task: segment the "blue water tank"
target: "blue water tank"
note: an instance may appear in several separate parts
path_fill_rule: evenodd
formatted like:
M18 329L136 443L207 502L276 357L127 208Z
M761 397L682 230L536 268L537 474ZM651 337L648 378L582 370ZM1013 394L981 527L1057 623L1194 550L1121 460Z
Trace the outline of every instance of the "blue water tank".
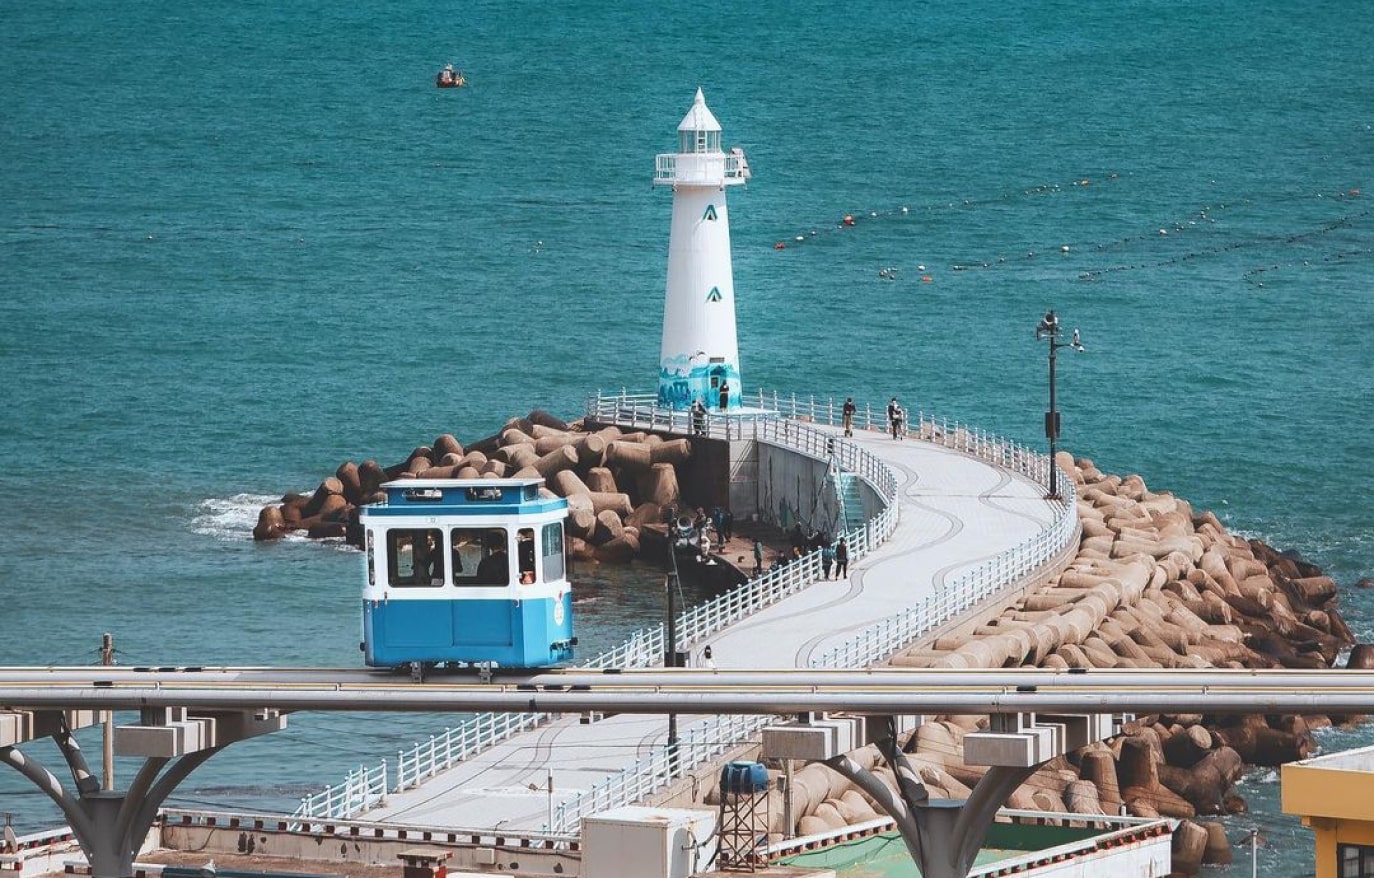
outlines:
M766 767L758 762L737 761L729 763L721 769L720 790L722 794L751 794L766 791L768 787L768 775Z

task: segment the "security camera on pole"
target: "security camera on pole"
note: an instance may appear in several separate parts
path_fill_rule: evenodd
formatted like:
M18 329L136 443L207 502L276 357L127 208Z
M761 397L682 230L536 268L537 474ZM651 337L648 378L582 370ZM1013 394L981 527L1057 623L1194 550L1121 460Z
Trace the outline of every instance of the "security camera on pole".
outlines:
M660 364L658 404L684 411L699 399L710 410L738 411L742 402L726 187L745 183L751 175L742 151L736 147L727 154L721 150L721 126L705 104L703 93L698 88L693 105L678 127L679 152L657 155L654 184L672 186L673 201Z

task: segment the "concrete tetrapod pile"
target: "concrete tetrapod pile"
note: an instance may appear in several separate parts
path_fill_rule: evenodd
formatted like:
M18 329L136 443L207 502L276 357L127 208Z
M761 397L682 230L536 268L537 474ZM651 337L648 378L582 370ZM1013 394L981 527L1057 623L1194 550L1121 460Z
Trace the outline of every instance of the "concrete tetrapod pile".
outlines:
M544 478L547 490L569 501L569 551L580 560L621 561L638 555L645 525L661 522L666 508L681 505L678 469L692 458L692 445L688 439L666 440L656 434L626 433L613 426L586 433L579 422L570 424L537 409L526 417L510 419L499 433L465 447L451 434L440 435L431 446L419 446L403 461L384 468L371 459L359 464L347 460L310 495L290 494L262 509L253 533L256 540L271 540L300 531L312 538L343 538L360 547L358 507L385 498L379 486L387 481L410 478Z
M977 616L889 660L893 666L928 668L1042 667L1047 668L1331 668L1353 637L1335 608L1336 584L1311 564L1232 534L1209 512L1195 514L1187 502L1167 493L1151 493L1139 476L1104 475L1091 462L1060 455L1059 465L1076 479L1083 536L1077 557L1057 576L1004 609ZM1176 873L1192 875L1202 863L1228 863L1232 854L1221 824L1192 822L1200 815L1242 812L1246 803L1231 789L1247 764L1275 765L1308 757L1313 747L1311 729L1356 717L1215 717L1180 715L1142 717L1126 725L1121 735L1048 762L1009 798L1008 807L1058 812L1182 818L1174 839ZM947 716L925 722L904 744L932 798L966 798L986 769L963 764L963 735L988 725L987 717ZM843 828L876 816L873 803L836 772L815 763L795 773L791 790L796 835L805 835ZM1368 667L1374 648L1360 646L1350 655L1349 666ZM882 761L871 746L850 756L869 768ZM895 790L891 771L880 766L877 773Z

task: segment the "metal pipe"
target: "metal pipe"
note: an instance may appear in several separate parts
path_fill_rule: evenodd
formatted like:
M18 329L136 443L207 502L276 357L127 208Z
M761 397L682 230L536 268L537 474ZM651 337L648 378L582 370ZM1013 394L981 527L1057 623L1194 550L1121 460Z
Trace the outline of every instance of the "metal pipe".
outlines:
M787 714L811 711L874 713L1013 713L1046 712L1083 713L1156 712L1257 713L1374 713L1374 682L1340 683L1346 671L1330 671L1330 684L1301 685L1292 680L1237 682L1224 686L1132 684L1118 677L1111 686L1040 685L957 687L871 682L861 685L806 685L795 677L785 685L767 686L733 680L719 672L703 673L688 670L672 683L629 685L578 684L522 685L421 685L213 687L129 686L0 686L0 702L14 708L132 709L181 706L193 709L256 709L334 711L444 711L563 712Z

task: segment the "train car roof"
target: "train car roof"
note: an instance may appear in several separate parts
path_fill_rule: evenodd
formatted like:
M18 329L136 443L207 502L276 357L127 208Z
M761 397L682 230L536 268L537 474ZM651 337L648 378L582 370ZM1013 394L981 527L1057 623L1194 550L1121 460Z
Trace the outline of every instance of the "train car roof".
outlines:
M402 479L383 483L386 501L361 506L363 515L410 515L442 511L451 515L480 515L517 516L566 511L568 502L560 497L541 496L539 489L544 483L543 477L525 478L431 479Z
M541 477L529 477L527 478L479 478L473 479L443 478L421 479L402 479L385 482L380 487L384 489L399 488L436 488L478 486L499 487L523 487L532 485L536 486L544 484L545 479Z

